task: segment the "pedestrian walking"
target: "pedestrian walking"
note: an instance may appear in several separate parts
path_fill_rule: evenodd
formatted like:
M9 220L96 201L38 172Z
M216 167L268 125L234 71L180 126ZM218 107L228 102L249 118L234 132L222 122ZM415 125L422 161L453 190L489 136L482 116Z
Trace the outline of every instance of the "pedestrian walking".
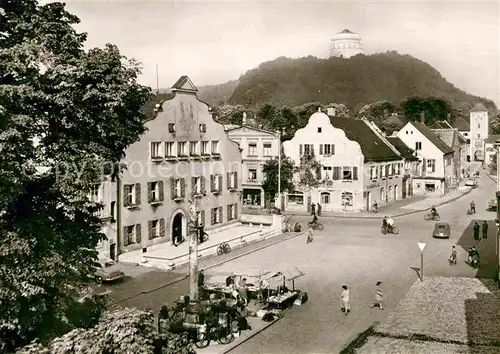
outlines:
M320 203L318 203L317 206L317 215L320 216L321 216L321 210L322 208Z
M478 223L476 221L475 224L473 227L473 234L474 240L479 240L479 233L480 227Z
M457 264L457 254L456 249L454 244L452 247L452 251L450 256L449 259L449 263L452 264Z
M308 229L306 243L307 244L311 243L313 240L313 230L311 226Z
M375 294L374 301L370 306L372 308L377 306L381 309L379 310L383 310L383 306L382 302L383 298L383 295L381 287L382 282L378 281L376 284Z
M315 203L312 203L311 206L311 215L314 216L316 215L316 207Z
M350 302L349 304L350 298L350 292L345 284L342 287L343 290L341 296L341 311L345 313L346 316L350 311Z
M476 202L472 201L471 200L470 207L472 213L476 213L475 203Z
M487 239L488 228L488 224L487 221L484 221L482 225L482 235L483 239Z

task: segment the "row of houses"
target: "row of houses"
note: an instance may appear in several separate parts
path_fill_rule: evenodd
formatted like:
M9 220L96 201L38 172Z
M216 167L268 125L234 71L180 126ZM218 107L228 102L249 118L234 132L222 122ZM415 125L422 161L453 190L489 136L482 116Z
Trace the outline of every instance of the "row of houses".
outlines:
M414 195L432 192L443 194L459 180L466 140L452 128L440 127L433 130L421 123L408 123L395 135L387 136L373 123L368 120L338 117L329 108L325 113L320 110L310 117L307 125L297 131L292 138L283 142L281 134L248 124L245 118L241 126L224 126L215 121L207 104L198 100L196 87L187 76L182 76L173 86L168 94L157 95L144 107L146 131L140 140L128 147L123 162L128 167L114 179L104 176L91 192L91 199L104 205L100 214L107 239L99 247L101 253L114 258L120 253L146 248L160 243L171 242L187 237L189 215L194 212L198 221L209 232L237 225L244 208L264 208L264 199L262 166L266 161L279 155L280 149L299 166L302 155L311 154L321 164L321 170L318 174L319 185L314 187L305 186L295 183L297 190L284 193L282 207L288 210L310 210L312 203L320 203L325 211L359 211L370 210L375 202L380 206Z

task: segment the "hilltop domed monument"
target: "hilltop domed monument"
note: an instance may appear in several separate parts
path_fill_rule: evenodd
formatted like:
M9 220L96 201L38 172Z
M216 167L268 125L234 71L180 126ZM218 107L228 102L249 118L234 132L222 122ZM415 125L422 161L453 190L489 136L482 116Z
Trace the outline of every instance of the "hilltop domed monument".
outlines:
M361 38L358 34L354 33L347 29L344 30L336 34L331 38L330 51L330 57L336 57L349 58L358 54L364 54L363 47L361 42Z

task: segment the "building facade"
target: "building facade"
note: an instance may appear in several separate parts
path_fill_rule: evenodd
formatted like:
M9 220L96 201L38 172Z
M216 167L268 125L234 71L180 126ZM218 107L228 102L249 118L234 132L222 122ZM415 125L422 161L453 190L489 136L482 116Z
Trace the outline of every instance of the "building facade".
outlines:
M242 153L242 164L241 175L243 195L243 207L256 208L263 208L265 205L265 195L263 187L264 177L262 169L267 160L278 158L280 145L280 137L278 133L274 133L263 129L250 126L246 124L246 117L244 117L242 126L232 127L226 131L231 140L238 143Z
M421 176L422 171L419 159L415 155L415 151L406 146L403 141L396 136L391 136L386 139L396 148L403 159L403 165L400 173L402 184L402 199L413 196L413 178Z
M457 129L451 128L446 128L444 129L432 129L433 132L454 151L453 158L454 166L455 170L454 174L457 176L458 180L464 178L464 174L462 172L464 164L466 157L468 153L467 148L467 140L459 133Z
M481 103L477 103L470 111L470 141L471 139L470 148L470 156L476 161L485 161L485 142L488 137L489 129L489 120L488 111Z
M101 184L97 184L93 185L90 194L90 200L102 205L102 209L95 214L101 219L102 225L102 233L106 234L107 239L100 242L97 247L97 250L101 255L115 259L117 252L117 202L117 185L116 180L112 180L111 178L106 176Z
M471 161L471 143L470 128L470 124L465 120L461 117L457 117L453 123L453 128L457 129L460 134L466 141L466 143L464 149L465 153L464 154L465 156L463 160L468 162Z
M416 155L422 163L422 172L420 176L413 178L413 191L415 195L430 193L444 194L449 187L453 186L456 181L456 171L453 158L454 151L424 124L417 122L408 122L397 134L398 138L402 140L407 146L415 151Z
M120 177L117 189L116 203L117 207L117 225L116 250L120 253L148 247L157 243L179 241L188 236L189 200L195 201L198 222L208 231L237 222L241 208L241 155L238 144L229 139L222 125L213 120L207 105L199 100L196 95L197 89L187 76L183 76L173 86L170 93L156 96L145 108L147 130L139 140L127 148L123 162L126 166ZM187 242L178 247L188 247Z
M310 211L312 203L321 205L323 211L358 211L364 209L363 192L364 185L363 154L358 143L347 138L345 133L332 125L329 116L321 112L316 112L310 117L306 126L296 131L292 139L284 142L282 146L286 156L291 158L296 166L300 166L302 158L313 157L321 166L319 171L311 171L317 180L317 185L313 186L301 185L299 173L295 175L294 180L296 191L285 194L285 210L290 211Z

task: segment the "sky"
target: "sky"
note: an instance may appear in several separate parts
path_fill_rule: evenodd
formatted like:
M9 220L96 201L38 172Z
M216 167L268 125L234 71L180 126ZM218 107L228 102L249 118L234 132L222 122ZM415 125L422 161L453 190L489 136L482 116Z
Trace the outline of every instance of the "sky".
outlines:
M116 44L125 56L139 60L143 65L143 73L138 81L155 89L157 85L156 64L158 68L159 87L168 88L182 75L188 75L195 85L219 84L238 77L263 62L282 56L294 58L311 55L323 58L328 57L330 37L346 28L361 35L366 54L395 50L403 54L409 54L429 63L454 85L472 94L492 99L500 107L500 8L498 0L480 2L464 1L356 1L244 1L228 0L224 1L94 0L66 0L67 9L82 20L76 30L88 33L87 48L101 47L107 43Z

